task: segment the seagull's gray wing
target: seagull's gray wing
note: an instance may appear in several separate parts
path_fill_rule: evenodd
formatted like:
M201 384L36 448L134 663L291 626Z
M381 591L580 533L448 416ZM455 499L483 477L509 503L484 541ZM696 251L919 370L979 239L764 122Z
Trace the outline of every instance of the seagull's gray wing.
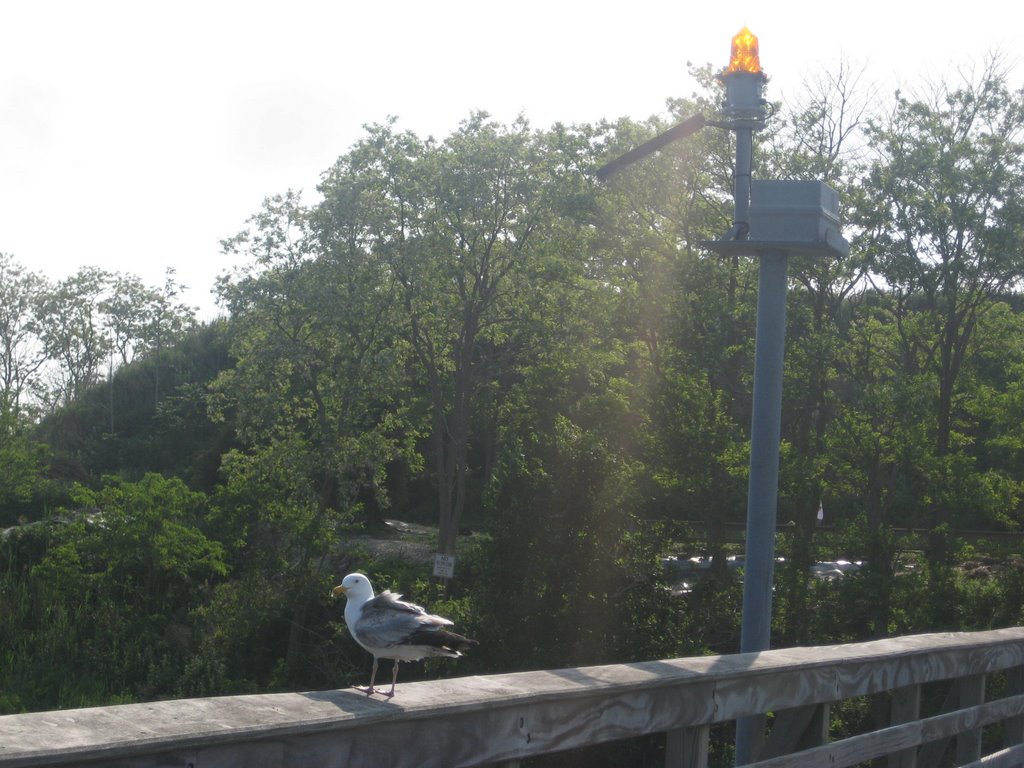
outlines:
M407 643L417 631L427 627L434 628L453 625L451 621L437 616L430 615L420 606L399 600L400 596L389 591L385 591L365 603L353 629L354 633L363 644L376 648L385 648Z

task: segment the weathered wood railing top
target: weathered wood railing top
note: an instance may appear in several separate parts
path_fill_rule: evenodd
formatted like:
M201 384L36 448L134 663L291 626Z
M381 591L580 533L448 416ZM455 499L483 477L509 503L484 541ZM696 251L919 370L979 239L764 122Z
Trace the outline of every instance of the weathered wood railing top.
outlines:
M402 684L391 701L348 690L206 698L0 716L0 766L83 765L171 767L380 765L428 767L481 765L651 733L668 732L670 765L705 766L708 726L746 716L812 707L851 697L898 689L912 691L925 682L980 678L989 673L1024 668L1024 627L984 632L918 635L865 643L486 676ZM859 745L825 744L786 759L785 766L850 765L874 755L903 753L932 738L960 734L993 721L1007 720L1009 737L1023 741L1024 692L1011 687L1010 696L986 704L961 695L959 716L920 720L914 707L903 707L898 724ZM1003 752L1020 756L1020 747Z

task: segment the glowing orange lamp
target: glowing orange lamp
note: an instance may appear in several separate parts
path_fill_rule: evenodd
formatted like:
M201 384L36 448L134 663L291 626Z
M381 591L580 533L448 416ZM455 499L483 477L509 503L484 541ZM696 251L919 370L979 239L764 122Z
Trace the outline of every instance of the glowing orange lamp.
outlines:
M744 72L754 74L761 73L758 39L745 25L732 39L730 61L727 72Z
M765 105L762 96L762 89L768 78L761 69L758 38L745 25L732 39L729 66L719 74L718 78L726 87L726 99L723 105L724 112L731 118L749 123L749 128L758 129L764 127L765 113Z

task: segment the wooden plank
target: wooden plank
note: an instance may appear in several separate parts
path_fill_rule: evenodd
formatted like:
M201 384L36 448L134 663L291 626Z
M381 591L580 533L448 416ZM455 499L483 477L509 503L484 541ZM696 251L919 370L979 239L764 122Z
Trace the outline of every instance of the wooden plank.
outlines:
M851 737L819 747L750 764L747 768L816 768L827 765L831 768L846 768L942 737L946 737L974 727L981 727L1024 712L1024 695L1001 699L972 707Z
M85 710L73 716L53 719L50 732L58 742L40 740L38 731L9 729L0 720L0 765L78 765L92 759L111 766L117 759L125 766L185 765L199 758L203 765L249 765L277 754L268 764L310 766L365 763L395 766L454 766L496 762L668 730L678 721L708 720L713 710L713 682L692 678L682 701L673 688L614 691L597 685L585 696L544 695L527 685L517 698L506 687L490 691L495 701L505 701L500 707L452 680L432 685L416 683L400 688L394 700L369 699L359 692L322 692L303 707L303 719L292 719L291 711L302 694L282 694L269 697L229 697L219 700L202 700L202 712L189 717L163 701L144 713L131 705L113 714ZM78 744L60 746L60 727L78 732ZM160 742L148 737L161 721L165 726ZM443 689L450 687L469 697L471 705ZM526 675L542 688L546 682ZM32 724L46 726L46 722L36 718ZM570 684L562 692L578 690Z
M184 767L202 757L204 766L332 766L354 761L400 766L459 766L500 762L617 739L713 724L805 704L817 704L923 682L991 672L1024 665L1024 627L977 633L942 633L839 646L784 649L757 653L692 658L402 684L391 701L348 690L194 699L0 717L0 766L83 765Z
M805 706L779 711L776 715L769 735L760 753L760 760L790 753L794 750L821 706L812 704Z
M830 741L831 707L830 703L824 703L817 706L811 721L797 745L798 750L824 745Z
M938 765L949 747L953 736L949 735L942 738L924 744L918 752L918 761L920 765L925 766ZM945 696L939 710L940 715L951 712L957 708L959 701L959 686L955 680L947 686Z
M666 734L666 749L665 768L708 768L710 733L710 725L700 726L670 731Z
M921 685L915 685L897 689L892 692L890 712L890 724L895 725L918 720L920 715ZM917 768L917 747L910 747L888 755L888 768Z
M982 734L980 726L959 732L956 737L956 764L960 765L979 760L981 755L981 742ZM969 677L962 678L958 683L959 691L959 707L963 709L976 706L982 703L985 697L985 675L974 675Z
M1015 745L983 757L978 760L959 767L962 768L1020 768L1024 763L1024 745Z
M1004 725L1004 746L1009 747L1024 744L1024 716L1008 719ZM1007 695L1013 695L1024 693L1024 667L1019 666L1006 670Z

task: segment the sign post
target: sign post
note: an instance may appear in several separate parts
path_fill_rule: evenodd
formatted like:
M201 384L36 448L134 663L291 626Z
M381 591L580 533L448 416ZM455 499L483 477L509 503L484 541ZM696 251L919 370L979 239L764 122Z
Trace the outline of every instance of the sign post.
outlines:
M433 576L437 578L446 579L450 579L454 577L456 557L454 554L448 554L436 553L434 559Z

